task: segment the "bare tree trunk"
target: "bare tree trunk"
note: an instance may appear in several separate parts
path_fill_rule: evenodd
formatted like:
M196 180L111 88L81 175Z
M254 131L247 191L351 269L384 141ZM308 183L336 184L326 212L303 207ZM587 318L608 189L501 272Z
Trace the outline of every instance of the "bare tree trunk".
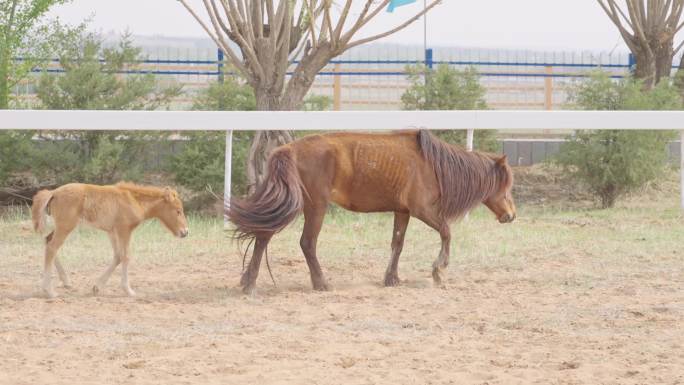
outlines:
M271 152L278 146L291 142L294 136L292 131L257 131L254 137L248 155L247 173L248 183L248 192L251 194L259 183L263 180L267 167L266 163ZM256 93L257 110L262 111L277 111L282 110L282 105L278 96L267 90L258 90Z
M643 81L643 87L646 91L651 89L656 85L657 71L656 57L647 49L633 50L636 63L636 69L635 67L634 77Z
M678 87L682 101L683 105L684 103L684 55L682 55L678 68L678 69L675 75L675 85Z
M673 40L669 39L659 45L656 51L656 71L655 84L658 84L662 78L670 78L672 71L672 63L675 52L674 54Z

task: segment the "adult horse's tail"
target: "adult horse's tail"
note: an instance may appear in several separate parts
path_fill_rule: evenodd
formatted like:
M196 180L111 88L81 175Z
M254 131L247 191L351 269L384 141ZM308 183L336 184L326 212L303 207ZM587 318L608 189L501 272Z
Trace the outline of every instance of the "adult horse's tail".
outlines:
M47 214L47 207L53 195L53 191L49 190L41 190L33 196L33 201L31 209L32 213L33 226L35 231L41 233L44 231Z
M275 150L268 160L268 167L266 179L258 186L253 194L243 199L233 199L228 210L229 219L236 227L236 238L242 240L256 238L260 236L269 236L278 232L291 223L302 210L304 199L304 188L296 166L295 155L291 147L283 147Z

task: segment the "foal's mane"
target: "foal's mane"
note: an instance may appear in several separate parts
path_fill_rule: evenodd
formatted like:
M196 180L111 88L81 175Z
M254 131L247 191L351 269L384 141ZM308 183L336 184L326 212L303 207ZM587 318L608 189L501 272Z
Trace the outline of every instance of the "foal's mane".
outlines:
M121 189L126 190L137 196L151 198L157 198L165 196L165 190L166 189L152 186L147 186L139 185L129 182L118 182L115 186Z
M419 130L417 136L421 153L425 160L433 167L438 181L440 192L440 214L447 219L461 217L477 205L501 190L510 188L512 181L512 175L509 167L496 165L497 155L478 152L469 152L457 146L451 145L442 141L426 130Z

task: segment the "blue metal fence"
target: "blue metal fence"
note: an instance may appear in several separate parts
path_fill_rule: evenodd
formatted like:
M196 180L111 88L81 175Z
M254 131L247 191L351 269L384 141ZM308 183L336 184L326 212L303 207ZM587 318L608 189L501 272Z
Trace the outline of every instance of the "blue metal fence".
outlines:
M552 62L530 62L469 60L433 60L433 49L426 49L424 60L331 60L329 64L354 65L400 65L405 66L423 64L429 68L439 65L446 64L451 66L500 67L554 67L592 69L605 68L629 70L635 63L633 55L629 55L629 62L622 64L616 64L610 63L602 64ZM149 59L139 60L138 64L149 65L177 65L216 66L216 70L154 70L140 69L119 71L118 73L125 74L185 75L198 75L219 76L223 75L224 54L219 48L216 60L166 59ZM588 75L581 73L536 73L502 72L481 71L478 75L488 77L549 77L554 78L577 77L584 77ZM388 71L321 71L317 75L330 76L404 76L408 73L403 70ZM45 68L34 68L32 72L43 72L56 73L63 72L62 68L54 67ZM50 59L50 63L59 64L59 59ZM621 78L625 75L612 75L613 78ZM16 61L23 61L23 58L15 58ZM294 60L293 65L299 62Z

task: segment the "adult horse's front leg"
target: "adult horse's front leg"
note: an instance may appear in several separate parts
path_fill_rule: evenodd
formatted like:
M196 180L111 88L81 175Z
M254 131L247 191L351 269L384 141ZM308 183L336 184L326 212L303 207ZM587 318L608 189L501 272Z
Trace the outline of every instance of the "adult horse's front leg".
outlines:
M384 277L384 285L388 287L399 285L400 281L398 274L398 261L403 248L405 234L410 217L408 213L395 212L394 221L394 225L391 248L392 252L391 258Z
M332 289L325 279L316 255L317 238L321 230L326 211L326 204L322 204L314 205L307 202L304 208L304 214L305 220L304 227L300 241L300 245L306 259L310 272L313 289L319 291L328 291Z
M441 249L438 258L434 261L433 265L433 269L432 273L434 284L438 286L442 285L445 271L448 266L449 262L450 246L450 229L448 224L442 224L438 229L441 239Z

